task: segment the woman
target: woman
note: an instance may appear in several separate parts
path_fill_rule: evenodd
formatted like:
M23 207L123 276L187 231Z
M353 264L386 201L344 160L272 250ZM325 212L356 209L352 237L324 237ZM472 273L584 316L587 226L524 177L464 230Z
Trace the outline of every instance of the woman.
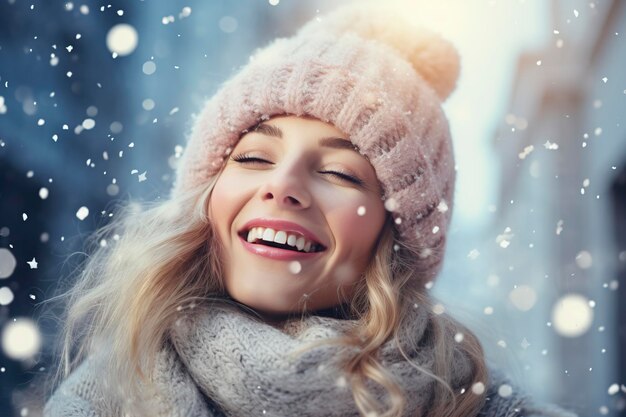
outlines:
M512 388L497 372L488 369L477 337L451 317L433 310L428 290L440 269L451 212L455 173L449 129L441 104L455 87L460 63L454 47L436 35L412 28L377 11L349 7L309 23L292 38L279 39L261 51L209 101L198 118L179 168L171 199L142 211L132 206L94 237L96 241L106 240L91 257L70 295L60 378L66 378L45 406L45 416L157 415L162 416L372 416L566 416L565 411L534 408L529 400Z

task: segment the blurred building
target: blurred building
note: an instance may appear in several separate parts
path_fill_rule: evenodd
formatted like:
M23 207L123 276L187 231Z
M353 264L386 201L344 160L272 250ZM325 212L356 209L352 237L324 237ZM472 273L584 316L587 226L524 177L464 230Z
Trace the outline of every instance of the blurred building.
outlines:
M626 283L623 279L626 262L626 191L624 173L626 165L626 32L626 3L620 0L595 2L553 0L551 4L553 37L544 49L526 53L520 57L508 107L492 143L500 160L500 187L493 233L505 243L492 261L501 282L506 282L500 292L519 308L510 314L509 327L524 330L527 343L522 353L528 378L537 396L555 401L585 415L625 415L626 367L626 325L625 318ZM531 327L528 322L546 324Z

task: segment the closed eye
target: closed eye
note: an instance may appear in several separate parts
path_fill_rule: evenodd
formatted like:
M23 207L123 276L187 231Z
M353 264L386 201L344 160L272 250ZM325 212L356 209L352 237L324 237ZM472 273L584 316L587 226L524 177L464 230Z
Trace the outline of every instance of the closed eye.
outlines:
M346 173L335 171L320 171L320 173L327 174L333 176L342 180L350 182L359 185L363 185L363 181L358 178L353 176Z
M336 171L330 171L319 171L319 173L329 175L341 180L349 182L360 186L364 186L364 182L360 179L344 172ZM239 154L231 157L236 162L245 164L248 163L275 164L274 163L261 158L250 156L246 154Z
M232 160L233 160L240 163L262 163L273 164L273 163L264 159L256 157L253 157L246 154L240 154L232 156Z

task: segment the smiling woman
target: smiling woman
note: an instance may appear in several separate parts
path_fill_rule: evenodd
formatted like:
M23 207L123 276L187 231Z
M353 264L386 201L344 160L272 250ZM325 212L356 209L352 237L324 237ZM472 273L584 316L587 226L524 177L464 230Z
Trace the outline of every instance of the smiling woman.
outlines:
M450 133L441 105L455 87L460 59L451 44L431 32L414 28L384 11L349 7L310 22L291 39L279 39L261 51L206 104L196 121L180 164L171 198L136 210L134 204L94 236L94 243L104 238L113 244L96 247L69 294L58 379L63 381L46 404L44 416L390 416L457 417L566 416L565 411L539 409L496 371L488 368L479 341L468 329L436 307L428 291L441 268L453 200L455 174Z
M373 168L335 126L314 119L288 116L274 118L261 124L241 138L217 180L210 199L209 216L221 242L225 287L234 299L258 311L275 315L307 310L316 311L348 302L361 275L370 260L385 220L381 191ZM365 212L359 215L359 208Z

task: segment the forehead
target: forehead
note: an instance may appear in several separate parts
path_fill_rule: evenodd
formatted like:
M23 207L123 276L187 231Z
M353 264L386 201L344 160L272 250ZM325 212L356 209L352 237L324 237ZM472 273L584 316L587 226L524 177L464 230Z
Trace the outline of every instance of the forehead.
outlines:
M310 116L278 116L267 121L261 122L245 132L243 138L256 135L250 135L250 133L254 133L258 134L282 141L296 140L300 141L305 140L316 141L322 147L336 149L343 149L352 151L362 156L358 151L358 149L349 139L347 135L333 125L319 120Z

